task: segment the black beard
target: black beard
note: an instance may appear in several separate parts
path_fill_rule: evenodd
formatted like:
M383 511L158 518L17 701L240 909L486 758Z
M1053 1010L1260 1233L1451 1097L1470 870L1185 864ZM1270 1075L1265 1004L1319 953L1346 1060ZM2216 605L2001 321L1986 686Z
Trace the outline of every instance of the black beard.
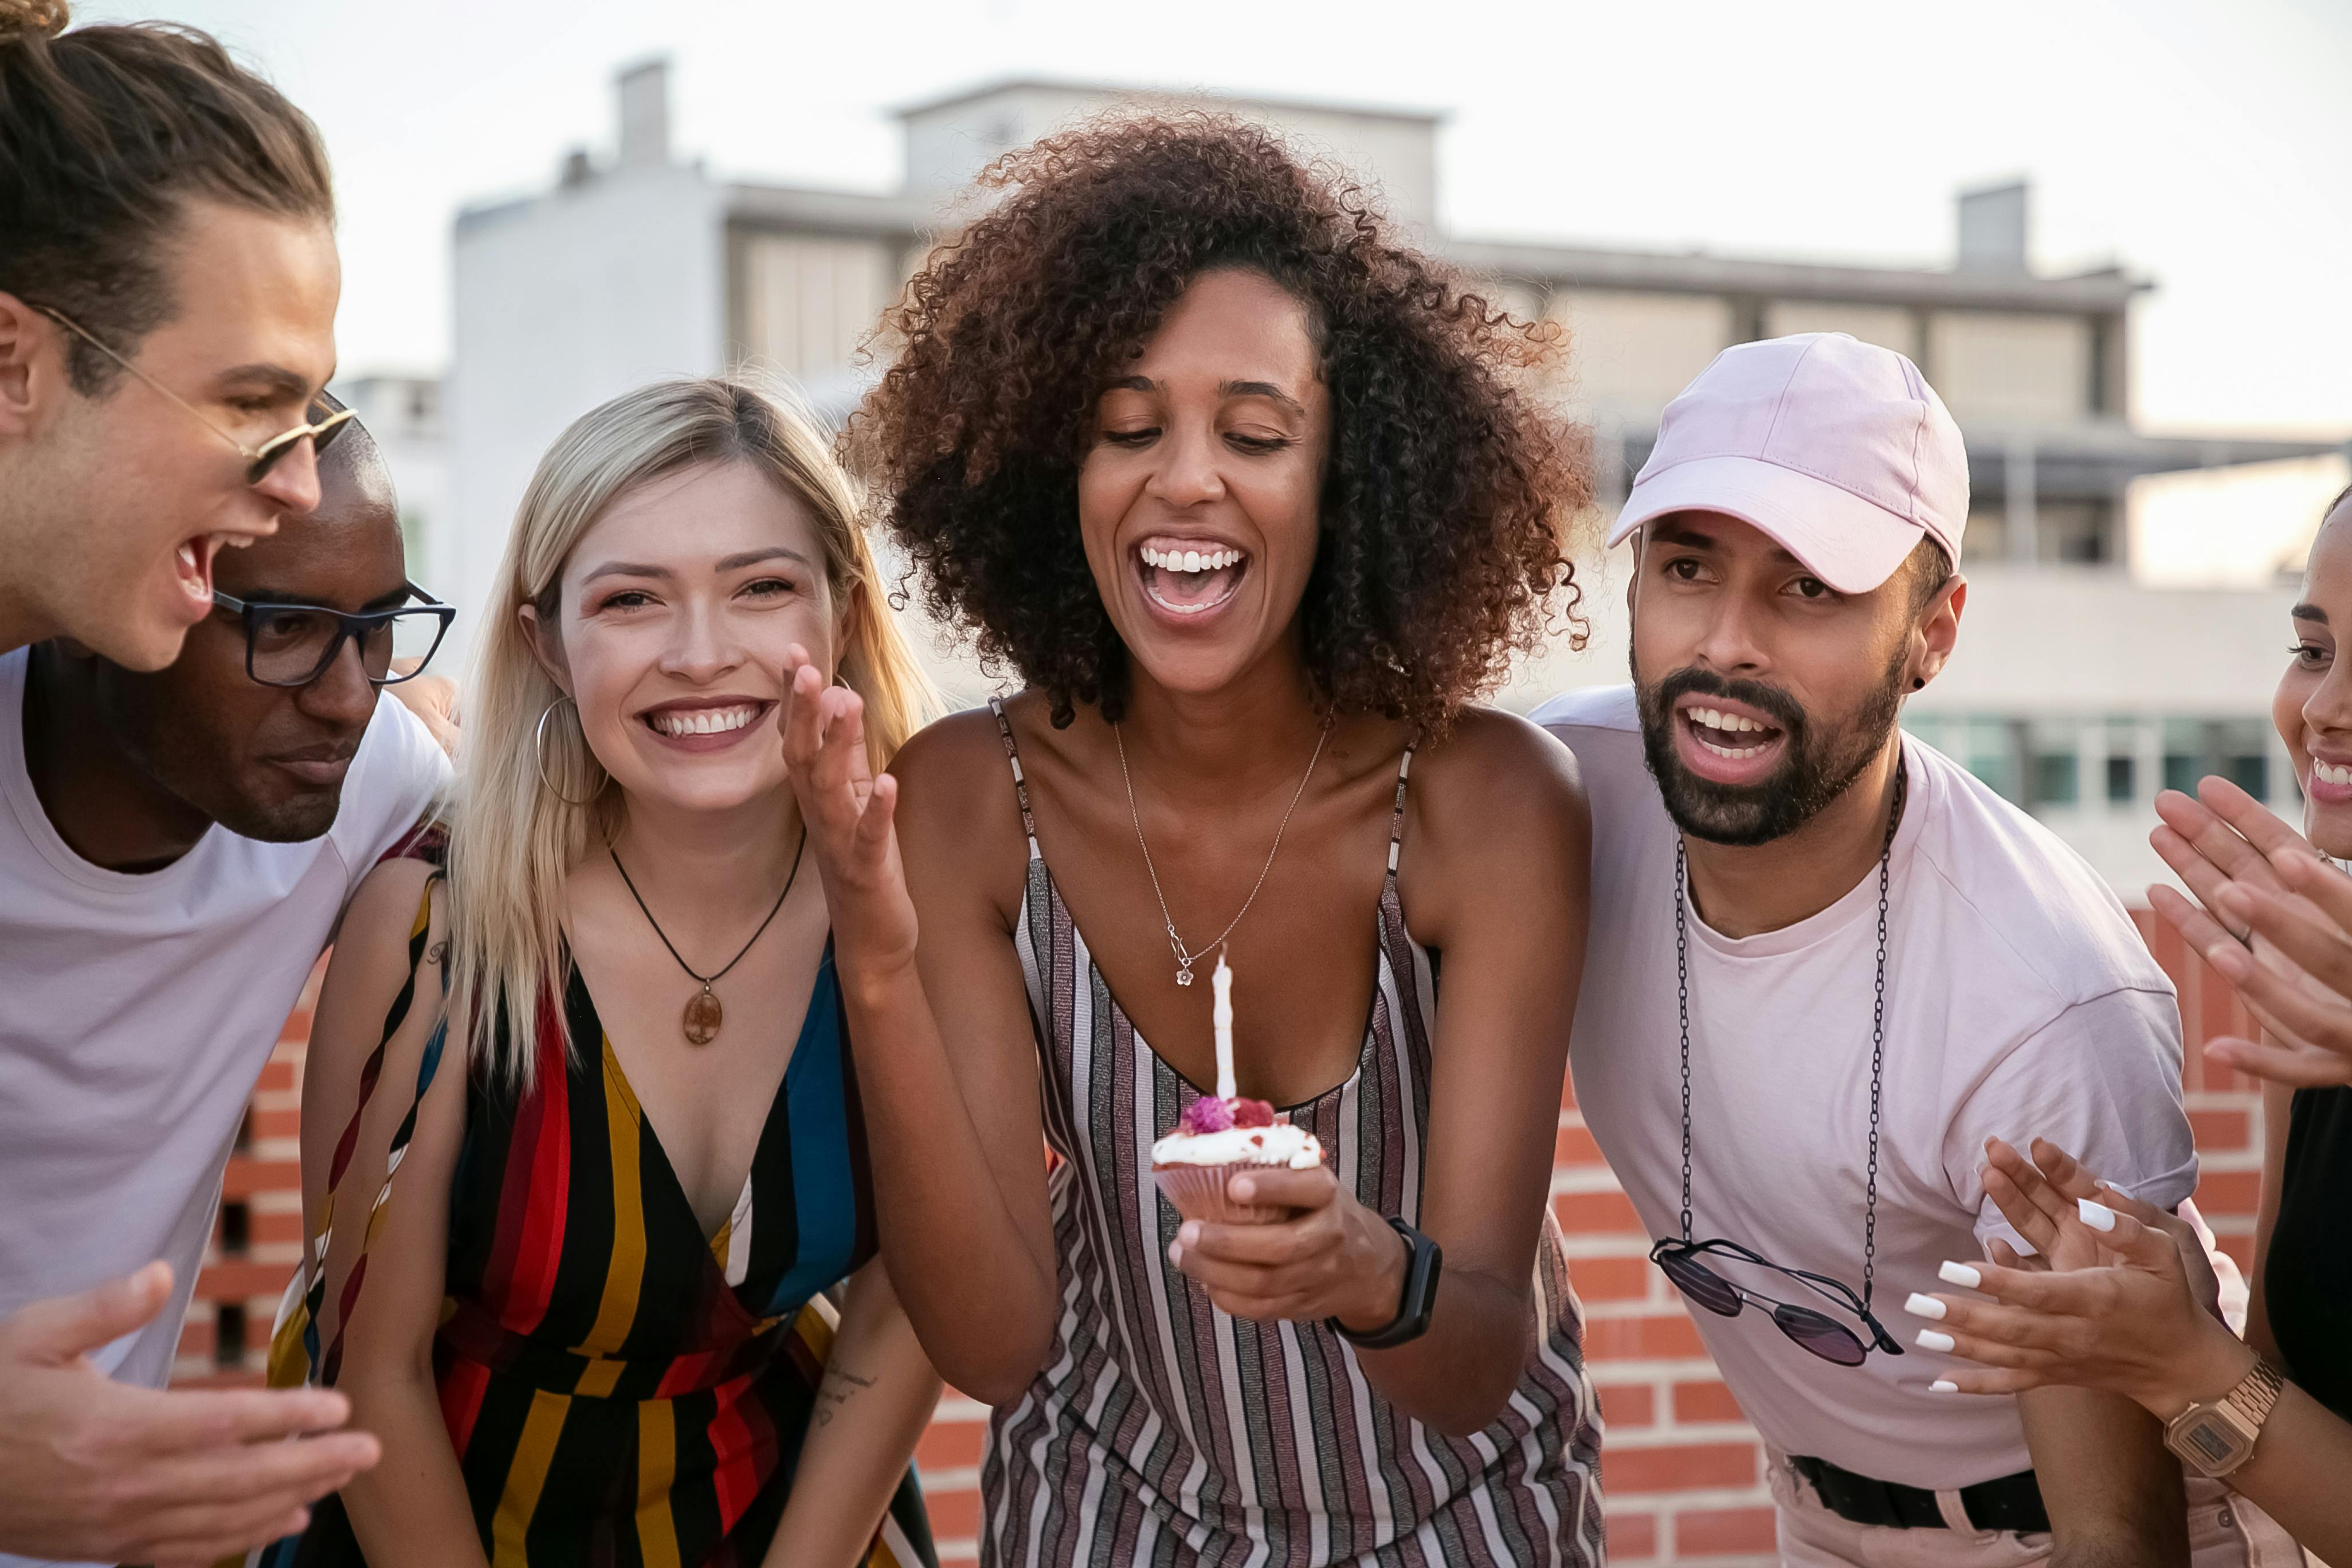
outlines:
M1633 669L1645 759L1671 816L1684 834L1726 846L1752 847L1780 840L1801 828L1843 794L1883 750L1895 724L1902 697L1902 656L1899 649L1882 683L1852 716L1832 727L1818 727L1789 694L1757 681L1727 679L1687 666L1651 686L1642 683L1638 665ZM1787 737L1784 761L1772 775L1752 785L1728 785L1701 777L1681 762L1672 732L1678 700L1692 693L1724 698L1765 712Z

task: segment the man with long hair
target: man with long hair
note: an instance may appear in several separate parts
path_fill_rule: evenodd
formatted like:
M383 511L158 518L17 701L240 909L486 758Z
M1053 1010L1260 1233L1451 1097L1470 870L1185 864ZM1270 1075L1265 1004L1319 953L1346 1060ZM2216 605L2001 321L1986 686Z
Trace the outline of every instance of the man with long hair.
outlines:
M255 1082L355 885L386 851L407 837L447 778L446 763L423 725L381 688L399 689L394 648L428 655L451 614L408 582L390 477L367 434L356 426L321 461L319 508L221 563L212 609L166 670L144 673L60 638L0 655L0 1552L171 1562L217 1556L294 1527L303 1505L373 1461L375 1438L349 1432L289 1445L270 1438L341 1426L343 1397L327 1393L163 1392L213 1226L223 1172Z

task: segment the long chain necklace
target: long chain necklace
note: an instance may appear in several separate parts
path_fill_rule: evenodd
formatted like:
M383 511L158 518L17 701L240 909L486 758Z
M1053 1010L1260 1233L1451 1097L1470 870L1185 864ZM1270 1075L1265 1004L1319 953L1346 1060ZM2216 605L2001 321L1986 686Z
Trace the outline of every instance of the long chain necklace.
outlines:
M1160 887L1139 820L1119 725L1113 726L1131 819L1163 917L1166 933L1178 965L1174 982L1181 987L1193 984L1192 965L1220 946L1247 913L1271 869L1288 823L1315 770L1332 726L1327 721L1320 731L1307 767L1278 826L1265 862L1241 909L1223 931L1197 950L1188 949L1178 931Z
M680 968L699 984L700 989L687 1004L681 1016L681 1030L688 1044L699 1047L714 1039L723 1025L725 1012L711 987L741 961L779 913L795 880L807 839L804 826L788 876L777 900L752 936L727 964L710 975L701 975L688 965L652 914L618 857L616 847L608 851L619 874L652 928Z
M1893 801L1879 862L1879 886L1865 1210L1865 1234L1862 1299L1865 1314L1871 1305L1874 1276L1875 1205L1880 1148L1891 851L1903 814L1907 789L1907 768L1899 763ZM1681 1037L1682 1165L1680 1224L1684 1241L1693 1237L1691 1081L1688 967L1686 928L1686 867L1682 837L1676 834L1675 931Z

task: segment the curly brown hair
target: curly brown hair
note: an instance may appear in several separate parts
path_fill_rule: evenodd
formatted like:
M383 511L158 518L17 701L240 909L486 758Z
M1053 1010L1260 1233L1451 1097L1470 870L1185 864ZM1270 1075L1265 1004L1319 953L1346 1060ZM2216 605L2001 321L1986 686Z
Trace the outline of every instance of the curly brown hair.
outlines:
M1268 130L1227 117L1192 114L1100 120L1003 156L979 180L1003 199L930 257L881 328L898 355L852 421L846 447L921 583L928 608L973 633L982 658L1047 692L1058 725L1086 701L1115 721L1124 710L1129 664L1080 547L1076 487L1099 394L1199 274L1225 267L1258 269L1307 304L1332 414L1317 557L1300 609L1306 664L1320 697L1337 711L1378 713L1441 733L1462 706L1502 681L1513 653L1542 643L1559 594L1574 647L1587 635L1566 543L1592 497L1588 440L1539 395L1535 379L1559 353L1559 328L1513 319L1444 267L1400 242L1362 188L1339 171L1298 163Z

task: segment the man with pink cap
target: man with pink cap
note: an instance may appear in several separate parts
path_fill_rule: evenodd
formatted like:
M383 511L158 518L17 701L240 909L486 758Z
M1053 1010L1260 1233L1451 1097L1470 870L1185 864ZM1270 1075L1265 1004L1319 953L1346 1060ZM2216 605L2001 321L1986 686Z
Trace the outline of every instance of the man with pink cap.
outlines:
M1987 1142L2049 1137L2147 1203L2172 1209L2194 1190L2198 1162L2180 1101L2181 1037L2174 994L2112 891L2057 838L1896 724L1903 700L1941 672L1957 646L1968 586L1957 574L1969 493L1960 431L1910 360L1840 334L1805 334L1727 349L1671 405L1609 542L1635 541L1628 594L1633 685L1557 697L1536 715L1578 755L1593 810L1593 920L1571 1049L1576 1089L1587 1122L1657 1244L1651 1256L1688 1305L1732 1393L1767 1443L1782 1561L1801 1564L2104 1564L2299 1563L2273 1525L2218 1490L2189 1492L2154 1424L2130 1403L2070 1389L1985 1398L1948 1391L1950 1340L1888 1308L1996 1244L2025 1249L1987 1191Z

